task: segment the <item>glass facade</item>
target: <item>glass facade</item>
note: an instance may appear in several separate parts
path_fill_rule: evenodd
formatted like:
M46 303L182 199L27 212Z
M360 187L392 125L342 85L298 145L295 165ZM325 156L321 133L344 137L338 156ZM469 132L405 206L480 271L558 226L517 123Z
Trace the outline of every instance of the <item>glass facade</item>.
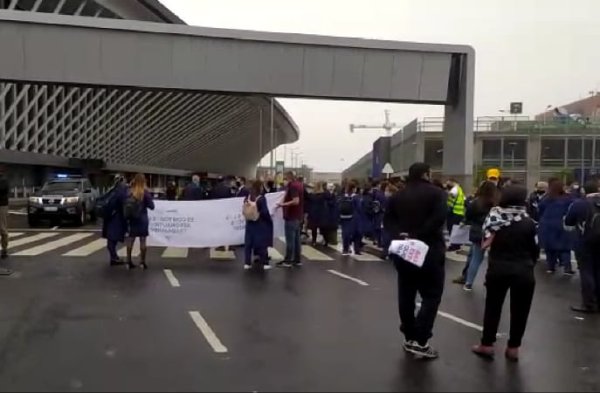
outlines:
M524 168L527 163L527 139L505 138L503 141L503 161L500 165L504 168Z
M565 166L565 148L566 144L564 138L542 138L541 143L541 165L549 167L559 167L561 168Z
M502 152L502 144L501 139L482 139L482 164L485 166L501 166Z
M433 168L442 168L443 164L443 141L440 139L426 139L424 145L424 161L429 164Z

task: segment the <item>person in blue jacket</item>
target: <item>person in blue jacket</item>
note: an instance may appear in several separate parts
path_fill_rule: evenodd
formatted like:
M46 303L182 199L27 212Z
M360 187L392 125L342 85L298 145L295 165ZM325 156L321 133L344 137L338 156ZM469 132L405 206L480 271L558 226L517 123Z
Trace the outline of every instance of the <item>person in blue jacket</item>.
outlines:
M183 191L182 195L180 199L186 201L195 201L202 200L204 196L204 191L200 183L200 177L197 175L192 175L192 182L187 185Z
M575 253L579 269L582 301L579 305L570 306L572 310L584 313L598 313L600 306L600 227L597 220L600 219L600 204L599 181L591 180L584 185L585 197L574 202L569 209L565 217L564 223L566 227L575 231L577 237L575 248Z
M563 220L573 200L569 195L565 193L563 182L557 178L553 178L549 180L549 189L547 195L539 202L539 238L541 246L545 251L546 255L547 269L547 273L555 273L557 263L562 266L566 275L574 275L571 265L571 251L573 247L573 235L563 227Z
M384 212L384 207L386 203L385 190L387 183L383 183L381 186L377 181L373 181L371 193L372 193L372 204L370 210L372 210L369 214L371 217L373 242L377 246L382 246L382 231Z
M126 197L127 199L128 188L125 183L125 179L121 174L116 174L114 180L114 185L110 191L102 197L104 204L102 207L103 222L102 231L102 237L107 239L107 249L109 253L111 266L122 265L125 263L119 259L116 248L119 242L123 243L125 240L127 225L124 215L123 208Z
M357 192L357 186L355 182L350 182L347 187L345 194L340 199L338 205L340 216L340 223L342 231L342 240L343 244L342 251L342 255L350 255L350 245L353 244L355 255L360 255L362 246L362 239L361 226L364 219L362 209L362 198Z
M317 231L322 235L325 245L328 245L328 230L333 226L330 222L331 218L332 201L333 197L325 188L325 184L322 182L317 182L313 193L309 194L309 198L308 203L306 203L308 215L308 226L311 232L312 242L313 247L317 244Z
M259 179L251 183L249 191L249 195L245 198L244 203L251 202L255 202L259 215L258 221L246 221L244 248L244 252L245 260L244 269L249 270L252 266L252 252L259 257L259 262L266 271L271 268L268 258L268 247L272 244L273 230L273 223L268 206L266 197L262 196L263 184Z

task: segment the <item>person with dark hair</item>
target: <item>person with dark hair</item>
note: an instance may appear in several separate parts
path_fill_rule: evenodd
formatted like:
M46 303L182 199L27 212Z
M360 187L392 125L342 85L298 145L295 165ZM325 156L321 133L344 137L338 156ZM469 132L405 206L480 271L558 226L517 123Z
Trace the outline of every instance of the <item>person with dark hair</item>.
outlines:
M540 201L539 206L539 231L540 243L546 254L547 273L551 274L555 272L557 264L563 267L565 276L574 274L571 264L571 255L573 236L563 227L563 220L572 202L571 197L565 193L563 182L557 178L553 178L549 180L549 188L547 196Z
M512 361L517 361L530 310L535 288L534 266L539 258L539 248L536 238L536 223L527 215L526 208L527 189L520 186L508 186L502 190L499 206L492 208L483 226L484 238L483 249L489 248L488 268L486 278L486 298L482 338L480 343L471 349L475 354L488 358L493 358L495 343L503 306L507 293L510 289L510 335L505 354L506 358Z
M431 174L429 165L422 163L415 163L409 169L409 175L405 189L391 196L384 218L384 228L393 240L410 238L419 240L428 245L429 249L422 267L418 267L392 253L391 257L397 271L399 312L401 323L401 330L406 338L403 345L404 350L420 358L433 359L438 357L438 352L430 346L429 342L443 292L445 272L445 243L443 229L447 214L447 198L445 192L430 183ZM420 312L415 316L417 292L422 298Z
M301 257L301 226L304 215L304 184L296 178L293 172L288 172L285 174L286 184L286 192L283 201L278 204L278 207L282 207L285 224L286 253L284 260L277 263L277 267L285 267L287 268L295 266L297 267L302 266Z
M527 204L527 211L529 215L533 220L538 221L539 219L539 204L542 199L546 194L548 190L548 182L538 181L535 187L535 191L531 193L528 199Z
M259 262L266 271L271 268L268 258L268 248L272 243L272 229L273 225L271 216L269 210L266 197L262 196L263 184L259 179L251 183L250 189L248 189L248 195L244 200L244 206L243 210L246 220L246 224L244 246L244 269L249 270L252 266L252 252L259 257Z
M572 306L572 310L585 313L595 313L599 311L600 303L600 196L599 181L590 179L584 186L585 198L576 200L569 209L563 222L570 230L575 230L577 237L575 248L575 253L579 269L582 301L580 305Z
M237 191L236 196L239 197L247 198L250 194L250 192L246 186L246 178L244 177L240 177L238 183L238 187ZM261 186L262 188L262 182L260 182Z
M362 221L362 204L360 195L358 193L358 188L356 182L352 181L347 183L347 187L344 195L340 198L338 202L339 220L342 232L342 255L346 256L350 254L350 246L353 245L355 255L360 255L362 246L361 219Z
M221 199L230 198L236 195L232 191L232 186L233 178L230 176L220 178L218 184L213 188L211 197L214 199Z

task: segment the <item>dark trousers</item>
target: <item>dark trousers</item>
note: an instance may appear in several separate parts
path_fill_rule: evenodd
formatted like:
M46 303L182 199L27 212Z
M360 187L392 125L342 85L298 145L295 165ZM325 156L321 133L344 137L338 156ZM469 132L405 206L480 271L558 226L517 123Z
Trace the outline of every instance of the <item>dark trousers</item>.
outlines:
M519 348L522 342L522 338L524 334L535 288L535 281L533 268L521 273L501 274L488 274L486 278L486 287L487 289L483 333L481 344L489 347L495 343L504 301L508 291L511 290L510 301L510 335L508 343L508 347L513 348Z
M350 248L350 245L354 244L354 253L360 253L362 246L362 236L358 230L356 223L351 220L342 220L341 223L342 234L343 252L349 252Z
M581 246L575 252L578 264L580 276L582 300L582 305L587 308L593 309L597 309L600 304L600 250L587 248L589 247Z
M398 272L398 301L401 324L400 330L404 333L406 340L415 340L421 345L426 345L431 337L434 324L443 293L445 273L444 268L444 256L442 251L441 256L426 262L423 267L419 268L407 262L395 255L390 255ZM419 293L422 299L421 307L417 315L415 315L417 293Z
M546 258L547 266L548 270L555 270L557 264L563 267L566 272L572 271L571 260L571 251L567 250L566 251L560 250L545 250L546 254Z
M299 263L301 254L301 222L298 220L286 220L284 228L285 230L286 250L285 259L287 261L295 263Z
M258 247L254 248L251 244L244 244L244 253L245 257L244 260L246 265L252 265L252 256L253 250L255 255L259 257L259 263L265 265L269 265L268 256L268 248L264 247Z
M109 253L111 261L115 261L119 260L119 259L116 248L118 243L117 241L107 239L107 249Z

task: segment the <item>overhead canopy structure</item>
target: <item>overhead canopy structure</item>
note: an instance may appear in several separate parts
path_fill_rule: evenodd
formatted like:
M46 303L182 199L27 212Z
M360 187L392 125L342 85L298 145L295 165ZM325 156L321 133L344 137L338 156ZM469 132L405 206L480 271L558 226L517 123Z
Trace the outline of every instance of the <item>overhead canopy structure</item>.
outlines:
M474 70L474 50L466 46L425 44L288 34L211 29L179 25L42 15L7 11L0 14L0 53L8 55L0 57L0 80L113 89L144 89L154 93L167 91L325 98L437 104L446 106L446 153L445 171L455 176L468 176L472 174L472 122ZM215 151L214 158L227 159L223 156L228 146L235 157L248 158L253 155L244 149L255 150L258 160L258 149L249 144L251 136L241 144L233 134L219 150L216 143L207 149L201 140L185 146L187 150L171 149L172 157L166 154L160 157L167 160L178 155L186 163L197 152ZM163 126L164 139L168 142L172 129ZM293 125L283 139L293 140ZM285 124L285 116L281 116L280 124ZM123 154L127 155L132 152L126 149Z

